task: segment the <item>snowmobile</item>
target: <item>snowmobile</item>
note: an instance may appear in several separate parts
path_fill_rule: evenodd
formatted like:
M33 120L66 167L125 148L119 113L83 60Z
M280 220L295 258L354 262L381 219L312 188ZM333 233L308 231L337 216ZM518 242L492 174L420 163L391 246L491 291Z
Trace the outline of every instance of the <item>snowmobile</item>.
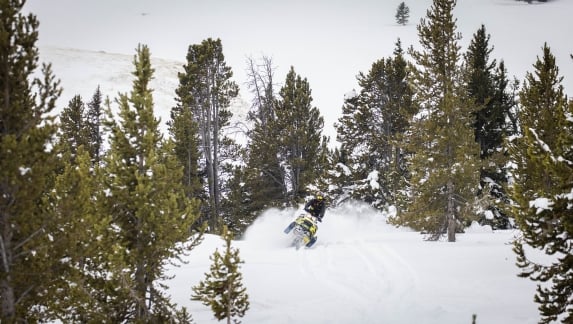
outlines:
M308 248L312 246L316 242L317 238L315 234L318 228L317 223L317 218L313 216L309 213L304 213L299 216L285 228L284 233L289 234L292 230L293 236L293 240L290 246L294 246L297 250L304 246Z

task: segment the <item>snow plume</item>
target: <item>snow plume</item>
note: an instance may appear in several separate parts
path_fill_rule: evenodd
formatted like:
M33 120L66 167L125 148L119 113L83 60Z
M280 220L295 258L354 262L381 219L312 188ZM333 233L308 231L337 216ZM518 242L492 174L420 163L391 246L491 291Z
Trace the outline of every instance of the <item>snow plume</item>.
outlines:
M279 235L295 218L299 214L295 208L279 209L273 208L264 211L246 231L242 239L244 241L255 246L262 247L272 248L287 247L289 243L287 235Z
M387 224L387 214L374 209L366 203L353 201L349 201L335 208L327 208L323 222L318 224L319 228L317 232L318 239L317 246L333 244L361 239L365 239L369 237L379 236L380 232L386 232L399 231L392 226ZM301 204L300 208L273 209L269 209L262 213L252 225L246 230L243 240L250 244L255 243L271 248L284 247L288 247L291 239L288 235L277 235L277 233L281 233L297 216L304 212Z

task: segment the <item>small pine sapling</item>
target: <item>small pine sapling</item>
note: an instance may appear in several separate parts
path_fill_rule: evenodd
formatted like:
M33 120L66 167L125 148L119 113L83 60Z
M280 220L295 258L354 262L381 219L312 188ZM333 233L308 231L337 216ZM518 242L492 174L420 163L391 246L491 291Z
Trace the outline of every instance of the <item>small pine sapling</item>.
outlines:
M242 274L239 269L241 263L245 263L239 258L239 250L231 247L232 235L224 226L222 237L225 241L225 251L222 255L217 248L214 253L210 258L212 262L209 273L205 273L205 278L197 286L193 287L194 294L191 299L201 301L205 306L209 306L212 310L217 320L227 319L228 324L233 320L234 323L239 323L236 318L242 318L245 314L249 307L248 295L246 293L246 289L242 283Z

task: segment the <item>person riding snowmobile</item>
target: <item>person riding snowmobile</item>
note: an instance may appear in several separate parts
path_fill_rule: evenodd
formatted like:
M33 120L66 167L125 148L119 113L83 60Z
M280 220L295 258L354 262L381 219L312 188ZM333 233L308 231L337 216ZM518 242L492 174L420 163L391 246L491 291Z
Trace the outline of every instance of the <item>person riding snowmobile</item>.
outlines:
M287 234L294 228L298 225L301 228L308 234L309 241L306 243L306 247L310 247L316 242L317 238L316 233L317 229L317 219L313 216L308 213L305 213L300 215L292 222L285 228L284 233ZM298 250L298 245L297 248Z
M326 207L323 196L319 193L315 198L310 200L305 206L304 210L309 213L301 215L286 228L284 232L288 234L295 226L297 224L304 228L310 235L310 241L306 245L306 247L311 247L317 240L316 232L317 230L316 222L311 218L313 217L320 222L324 216Z
M322 194L317 194L315 198L310 200L306 205L305 204L304 210L311 214L312 216L316 217L319 222L322 222L322 218L323 218L325 214L326 206Z

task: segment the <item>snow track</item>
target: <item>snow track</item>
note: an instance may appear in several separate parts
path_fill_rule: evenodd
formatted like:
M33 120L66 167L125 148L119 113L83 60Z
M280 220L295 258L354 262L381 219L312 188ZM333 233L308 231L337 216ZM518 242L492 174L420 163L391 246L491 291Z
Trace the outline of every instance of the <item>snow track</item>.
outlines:
M379 315L391 310L389 305L395 305L390 300L411 294L412 287L416 284L417 276L412 267L392 248L386 245L381 234L393 229L386 224L384 217L362 205L348 205L340 209L328 211L323 223L319 224L318 241L312 248L297 250L288 246L290 235L277 236L299 212L294 210L286 211L271 210L264 214L247 232L243 241L247 246L259 246L253 257L259 260L264 259L269 262L254 264L247 262L251 252L245 251L246 267L256 267L265 274L247 280L269 281L265 284L256 286L272 287L272 281L289 280L290 291L298 292L294 298L288 293L284 295L271 289L257 294L269 299L260 303L266 305L276 302L289 305L296 316L289 312L289 316L281 319L273 319L273 323L380 323ZM272 268L280 264L288 269L288 278L274 277ZM262 322L266 308L254 305L256 316L248 318L256 322ZM337 312L325 312L321 310L325 304L336 305Z

